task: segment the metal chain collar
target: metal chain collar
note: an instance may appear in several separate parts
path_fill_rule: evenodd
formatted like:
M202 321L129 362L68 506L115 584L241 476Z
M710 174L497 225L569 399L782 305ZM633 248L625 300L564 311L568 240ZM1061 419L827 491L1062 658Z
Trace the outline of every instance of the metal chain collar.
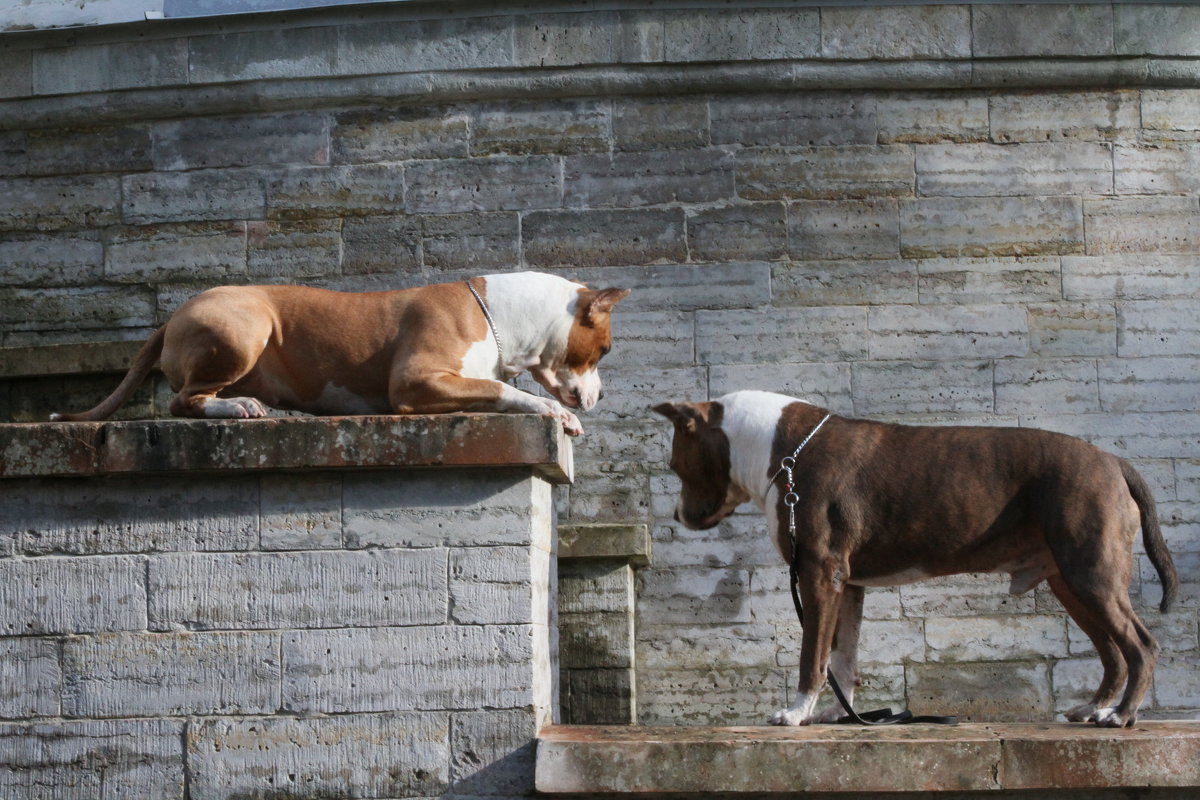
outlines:
M796 532L794 510L795 505L799 502L799 497L794 491L793 471L798 455L821 428L830 419L831 414L827 413L823 419L815 426L799 444L790 456L783 457L780 470L776 472L775 477L782 473L786 473L786 478L783 487L786 493L783 499L788 509L789 523L789 532L794 543Z
M504 354L501 342L495 324L488 308L485 302L473 285L469 279L464 281L479 305L492 333L498 352L498 369L500 380L505 380L504 367Z

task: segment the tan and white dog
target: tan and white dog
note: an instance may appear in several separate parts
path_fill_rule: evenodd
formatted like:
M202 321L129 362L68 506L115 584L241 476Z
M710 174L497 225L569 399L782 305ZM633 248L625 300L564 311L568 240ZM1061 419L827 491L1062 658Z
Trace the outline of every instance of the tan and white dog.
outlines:
M265 406L328 415L439 413L470 410L533 413L555 416L572 436L583 432L578 418L564 407L591 409L602 395L597 363L611 348L610 311L630 290L595 289L548 274L526 272L483 276L464 281L386 292L349 293L297 286L227 286L210 289L187 301L142 347L126 377L108 398L84 413L52 415L51 420L105 420L121 406L158 361L175 394L170 413L186 417L251 418L265 416ZM503 382L525 370L556 399L538 397Z
M1067 719L1112 727L1132 725L1150 682L1160 647L1130 604L1131 546L1140 525L1146 552L1163 582L1162 611L1166 611L1179 590L1175 568L1162 537L1149 487L1129 463L1074 437L1034 429L896 425L827 415L826 409L782 395L742 390L709 402L660 404L653 409L675 423L671 466L683 483L674 518L692 529L710 529L748 500L767 512L769 531L786 562L794 560L780 465L813 430L817 433L795 457L792 486L797 534L797 580L804 612L799 691L793 705L774 714L772 724L801 725L838 719L841 708L816 709L828 668L851 698L857 679L856 653L865 586L898 586L925 578L971 572L1008 573L1011 594L1022 594L1044 581L1095 645L1105 672L1093 699L1066 712Z

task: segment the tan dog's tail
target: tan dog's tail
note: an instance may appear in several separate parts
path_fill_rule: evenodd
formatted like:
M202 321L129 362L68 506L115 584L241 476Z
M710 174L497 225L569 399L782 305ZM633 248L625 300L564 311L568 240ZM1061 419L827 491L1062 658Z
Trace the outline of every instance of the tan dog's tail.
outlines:
M135 356L128 372L116 389L102 402L88 411L77 413L50 414L51 421L94 421L107 419L122 405L144 380L158 360L162 351L166 325L155 331Z
M1122 472L1131 495L1139 508L1145 549L1160 578L1163 593L1159 608L1161 612L1166 612L1177 597L1179 586L1177 574L1173 560L1165 544L1159 523L1155 504L1149 487L1143 478L1129 462L1120 459Z

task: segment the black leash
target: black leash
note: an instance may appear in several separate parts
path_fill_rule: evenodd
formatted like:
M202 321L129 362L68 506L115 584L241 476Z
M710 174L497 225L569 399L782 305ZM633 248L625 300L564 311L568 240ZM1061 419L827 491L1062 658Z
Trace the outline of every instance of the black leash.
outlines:
M825 674L832 690L847 714L835 721L838 724L881 725L923 723L953 725L958 725L958 716L915 715L907 709L895 714L891 708L876 709L859 714L853 708L839 684L830 666ZM789 533L792 544L792 555L790 569L790 590L800 626L804 626L804 616L799 594L798 564L800 555L794 508L799 499L794 491L793 472L797 456L832 415L827 414L801 442L790 457L786 457L782 460L780 469L772 476L771 482L780 474L786 472L787 479L784 485L786 492L784 500L789 512Z

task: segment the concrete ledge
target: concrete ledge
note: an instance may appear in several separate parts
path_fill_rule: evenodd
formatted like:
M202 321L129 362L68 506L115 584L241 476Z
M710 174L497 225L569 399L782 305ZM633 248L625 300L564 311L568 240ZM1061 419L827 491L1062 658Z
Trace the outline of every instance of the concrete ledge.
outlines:
M1145 722L1124 731L1069 724L965 724L954 727L921 725L866 729L846 726L708 728L690 727L557 726L544 729L539 736L536 759L536 790L548 794L685 794L689 797L810 792L898 792L1096 789L1119 787L1200 787L1200 723Z
M130 341L107 341L41 346L0 348L0 379L106 373L125 373L129 368L133 358L143 344L143 340Z
M571 482L573 474L573 445L556 420L536 415L479 414L279 418L255 420L192 420L172 419L124 422L0 424L0 478L79 477L110 474L393 467L530 467L551 483Z
M651 555L651 541L647 524L625 524L593 523L589 524L560 525L558 529L559 537L558 559L605 558L621 559L636 567L649 566Z

